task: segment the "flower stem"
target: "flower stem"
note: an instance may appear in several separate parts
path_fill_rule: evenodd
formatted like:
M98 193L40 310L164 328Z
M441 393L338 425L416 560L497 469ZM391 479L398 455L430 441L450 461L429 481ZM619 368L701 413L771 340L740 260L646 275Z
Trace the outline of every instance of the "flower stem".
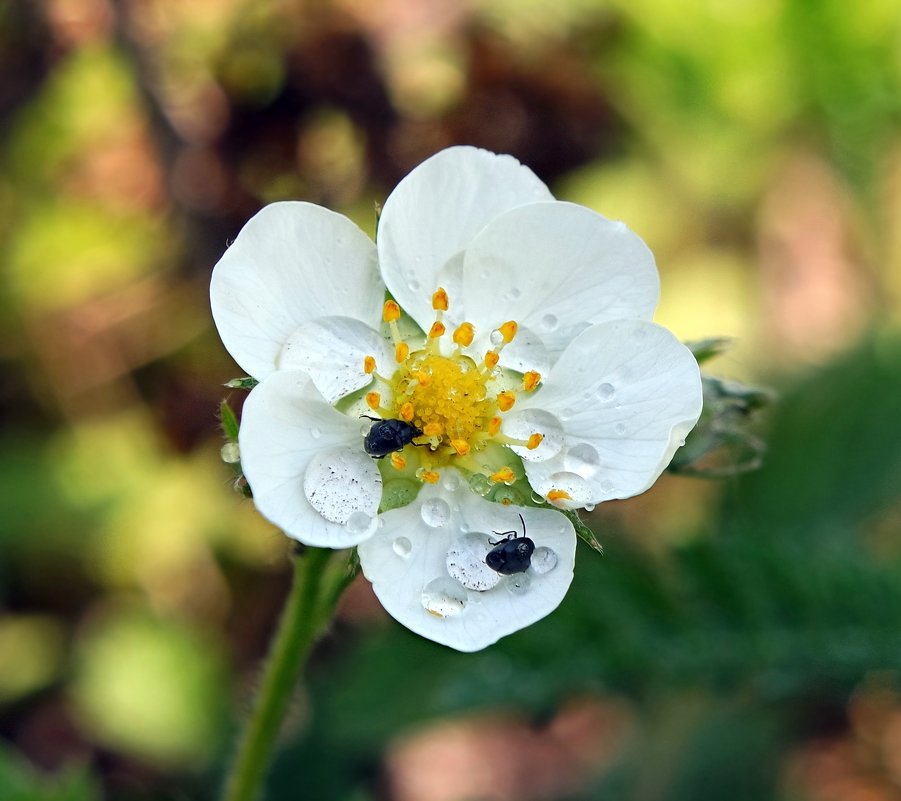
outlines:
M328 565L332 550L308 547L294 557L295 572L293 584L271 645L255 707L247 724L223 794L222 801L256 801L273 754L275 743L300 671L319 633L330 621L341 592L353 575L342 563Z

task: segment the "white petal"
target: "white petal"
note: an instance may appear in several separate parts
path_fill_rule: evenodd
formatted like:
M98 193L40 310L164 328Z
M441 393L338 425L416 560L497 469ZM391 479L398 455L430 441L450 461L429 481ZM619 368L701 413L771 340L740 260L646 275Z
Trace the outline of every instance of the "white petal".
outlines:
M276 362L278 370L301 370L311 377L317 389L330 405L350 393L366 386L374 379L364 371L364 360L367 355L375 357L377 369L389 374L395 366L393 348L380 333L358 320L345 317L323 317L303 323L288 338Z
M439 486L424 485L419 497L411 505L384 513L384 526L358 547L362 568L385 609L399 622L420 635L461 651L477 651L547 615L560 604L572 580L576 541L572 525L559 511L492 504L474 494L464 485L453 493ZM536 544L536 558L528 572L502 577L485 592L465 588L448 574L449 552L454 565L461 549L468 547L472 539L497 540L496 532L520 529L519 513L524 517L527 535ZM434 526L431 506L437 501L449 511L445 525ZM479 585L478 576L469 583Z
M643 241L622 223L611 221L589 209L567 202L529 204L509 211L493 220L476 236L464 255L463 304L470 319L477 326L495 326L510 318L537 333L554 356L558 355L573 337L591 324L616 319L651 319L659 296L659 279L653 256Z
M563 474L570 477L578 490L591 487L591 503L634 496L648 489L659 476L698 419L702 406L700 371L692 353L667 330L644 320L605 322L583 332L564 351L539 390L523 401L523 406L546 409L562 420L567 442L562 452L550 460L524 463L531 486L542 495Z
M385 282L399 304L426 331L434 318L430 297L438 287L438 276L447 277L442 268L469 245L475 235L489 222L503 212L524 204L554 199L547 188L529 169L510 156L498 155L469 146L458 146L441 151L418 166L402 180L386 200L379 222L378 239L379 260ZM445 286L449 293L452 312L460 301L452 294L453 286Z
M324 401L313 388L308 377L299 371L273 373L252 390L244 405L239 436L242 467L253 492L254 502L260 512L291 537L309 545L337 548L354 546L373 532L381 493L381 478L376 465L363 451L359 421L344 416Z
M312 319L329 315L343 315L360 319L374 326L379 324L383 295L383 289L378 271L374 244L356 225L343 216L318 206L303 202L279 202L266 206L247 222L215 267L212 275L210 293L213 317L225 346L234 359L249 374L260 380L277 369L277 359L285 343L298 326Z

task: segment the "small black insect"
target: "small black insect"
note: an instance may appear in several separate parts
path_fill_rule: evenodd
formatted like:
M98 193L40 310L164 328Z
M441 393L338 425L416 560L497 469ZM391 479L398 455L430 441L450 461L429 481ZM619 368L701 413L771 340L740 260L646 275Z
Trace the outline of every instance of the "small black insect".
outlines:
M370 417L374 422L364 439L364 449L366 453L375 458L381 459L393 452L401 450L415 438L423 434L422 430L408 422L396 419L379 419Z
M529 569L532 555L535 549L534 541L526 536L526 527L522 515L519 515L523 530L522 536L518 536L518 532L514 530L493 533L506 538L498 543L490 540L490 544L494 546L485 557L485 563L493 570L502 575L511 575L524 572Z

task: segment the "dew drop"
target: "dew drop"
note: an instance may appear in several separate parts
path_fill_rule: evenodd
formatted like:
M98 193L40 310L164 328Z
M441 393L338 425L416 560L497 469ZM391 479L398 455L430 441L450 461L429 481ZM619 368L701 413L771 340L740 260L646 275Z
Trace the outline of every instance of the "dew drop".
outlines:
M586 503L583 507L585 511L589 513L593 511L596 507L597 506L593 503Z
M450 576L466 588L478 592L483 592L492 588L497 585L501 578L500 574L490 568L485 562L485 558L491 547L487 533L471 533L465 535L455 542L448 551L446 557L446 567Z
M240 462L240 452L238 444L234 442L227 442L220 448L220 457L222 461L228 464L234 464Z
M475 473L470 477L469 482L470 489L475 493L483 496L488 493L492 486L487 476L480 473Z
M552 489L565 491L569 497L567 503L579 508L591 500L592 494L591 487L587 480L578 474L570 471L562 471L552 474L546 481L545 495Z
M531 450L521 445L510 446L512 450L525 461L541 461L557 455L563 448L565 440L563 427L559 419L549 412L538 409L526 409L508 414L503 423L503 433L507 436L526 442L532 434L540 433L543 438L537 447Z
M449 492L454 492L461 486L461 479L458 473L453 470L448 470L443 473L442 480L442 485L445 490Z
M448 577L440 577L428 583L422 590L420 601L424 609L431 614L443 618L454 617L462 612L466 605L468 593L459 583Z
M376 519L361 511L356 511L349 516L345 526L350 533L357 535L367 532L370 528L374 529L376 524Z
M447 524L451 516L451 511L448 503L441 498L430 498L423 503L421 509L421 515L422 519L429 527L438 528Z
M556 316L552 314L546 314L541 319L541 324L542 330L548 333L555 331L558 326L558 320Z
M318 427L314 426L309 429L310 436L314 439L319 439L322 434L321 430Z
M361 435L365 437L368 435L372 426L372 421L367 421L361 425L360 430Z
M600 483L600 487L601 491L608 495L613 493L615 490L615 486L611 480L606 480Z
M420 288L419 282L415 280L410 280L408 283L408 288L413 292L418 292Z
M564 465L567 470L577 474L584 478L589 478L595 474L600 467L600 457L596 449L589 443L583 442L575 444L567 450L564 456Z
M553 570L557 563L557 554L551 549L544 546L540 546L533 552L531 560L531 570L540 576Z
M520 298L523 292L517 287L510 287L508 294L509 298L514 301Z
M616 424L615 429L615 433L620 436L624 435L626 433L627 429L626 425L621 422Z
M531 499L534 504L543 504L545 499L538 493L533 491L531 495Z
M504 341L504 337L502 333L499 329L496 329L491 332L490 337L490 341L493 347L497 347L501 345Z
M609 402L615 395L616 391L613 385L605 382L599 385L597 389L597 397L603 402Z
M507 590L510 594L518 596L527 593L531 585L531 579L527 573L519 573L507 577L505 584Z
M407 537L397 537L392 544L392 549L396 555L402 558L408 558L412 550L412 543Z

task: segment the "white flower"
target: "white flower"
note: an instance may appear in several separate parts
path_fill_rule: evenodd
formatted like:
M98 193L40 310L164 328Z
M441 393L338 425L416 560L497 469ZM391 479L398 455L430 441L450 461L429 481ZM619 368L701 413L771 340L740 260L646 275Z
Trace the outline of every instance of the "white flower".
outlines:
M652 254L636 234L586 208L554 200L546 186L515 159L468 147L453 147L426 160L399 184L383 206L376 245L347 218L306 202L281 202L266 207L249 221L214 269L211 287L212 311L223 342L241 367L260 381L245 402L239 443L242 465L259 510L290 536L311 545L338 548L358 545L362 569L388 612L413 631L462 651L477 650L545 616L560 603L572 578L576 536L570 521L557 510L531 506L527 484L553 506L571 510L642 493L654 483L698 419L701 408L700 373L692 354L666 330L650 322L658 297L658 277ZM395 423L368 422L366 415Z

